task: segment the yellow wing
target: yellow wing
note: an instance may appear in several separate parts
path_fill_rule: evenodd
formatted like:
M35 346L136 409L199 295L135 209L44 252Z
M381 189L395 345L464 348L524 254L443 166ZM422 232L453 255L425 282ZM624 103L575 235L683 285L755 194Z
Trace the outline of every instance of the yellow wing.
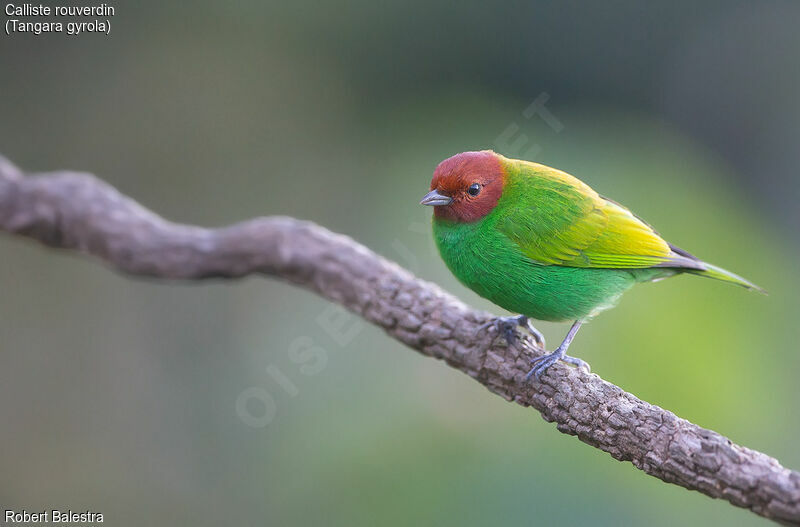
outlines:
M682 251L674 249L649 226L624 207L599 195L587 185L571 175L545 166L527 162L507 160L507 167L511 173L504 195L507 191L516 205L502 207L496 227L520 246L525 255L541 264L591 268L625 268L678 267L692 269L704 269L702 263Z

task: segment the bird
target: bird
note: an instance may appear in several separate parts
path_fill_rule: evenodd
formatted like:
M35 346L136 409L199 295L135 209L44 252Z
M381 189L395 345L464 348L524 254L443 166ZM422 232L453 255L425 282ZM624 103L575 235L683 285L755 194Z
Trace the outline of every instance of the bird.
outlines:
M479 331L494 327L510 344L514 343L517 328L527 329L540 346L545 350L544 338L529 319L560 322L571 321L572 325L560 345L552 352L531 360L531 368L525 378L540 381L549 368L559 361L590 371L588 363L566 353L581 325L615 305L623 293L637 283L656 281L680 274L691 274L720 280L764 293L763 289L738 275L704 261L666 241L646 222L618 203L602 196L581 180L560 170L525 160L507 158L490 150L462 152L444 160L435 169L428 192L419 204L433 206L432 227L436 246L447 267L462 284L500 307L519 315L495 318L480 327Z

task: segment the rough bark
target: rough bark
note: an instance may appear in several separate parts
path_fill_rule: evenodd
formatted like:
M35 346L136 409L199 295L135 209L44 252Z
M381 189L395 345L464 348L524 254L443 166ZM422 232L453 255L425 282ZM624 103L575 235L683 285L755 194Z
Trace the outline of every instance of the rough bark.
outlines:
M435 285L415 278L412 274L347 237L333 233L314 224L286 217L259 218L223 228L211 229L172 223L154 214L90 174L65 171L28 176L0 156L0 230L32 238L50 246L92 254L123 273L167 279L196 280L208 278L236 278L255 273L283 279L313 291L384 329L388 335L425 355L443 360L507 400L533 407L560 430L633 465L660 480L721 499L782 523L800 526L800 473L784 468L775 458L735 444L716 432L702 428L639 399L599 377L558 363L537 383L523 382L532 355L541 353L527 337L513 347L489 335L476 338L476 331L491 315L471 309Z

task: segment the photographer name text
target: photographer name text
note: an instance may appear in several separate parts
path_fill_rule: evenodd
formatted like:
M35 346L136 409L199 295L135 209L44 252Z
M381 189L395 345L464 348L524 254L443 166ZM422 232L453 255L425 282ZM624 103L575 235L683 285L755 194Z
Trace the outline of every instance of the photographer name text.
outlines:
M6 509L4 513L5 524L32 524L51 523L74 524L81 524L104 523L103 514L94 512L90 510L82 511L81 512L69 510L64 511L56 509L32 512L24 509L20 510Z

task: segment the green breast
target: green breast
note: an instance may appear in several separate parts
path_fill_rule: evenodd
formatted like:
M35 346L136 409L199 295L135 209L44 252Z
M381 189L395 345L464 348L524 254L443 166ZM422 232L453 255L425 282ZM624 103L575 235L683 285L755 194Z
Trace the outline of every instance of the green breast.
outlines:
M495 216L490 214L480 221L469 223L456 223L434 217L433 226L435 241L443 259L453 274L465 285L480 295L512 313L520 313L539 320L561 321L585 318L613 305L622 293L636 282L652 278L652 270L631 271L615 269L576 268L550 265L540 265L525 257L511 240L494 229Z

